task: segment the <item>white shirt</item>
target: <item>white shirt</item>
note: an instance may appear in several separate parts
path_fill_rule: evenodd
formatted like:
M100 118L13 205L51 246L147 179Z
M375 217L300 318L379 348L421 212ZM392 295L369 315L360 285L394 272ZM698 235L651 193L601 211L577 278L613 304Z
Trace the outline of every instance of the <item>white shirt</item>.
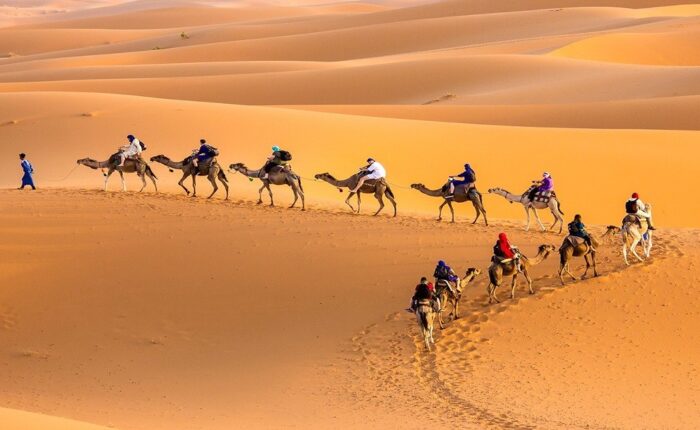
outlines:
M137 155L142 153L142 148L140 142L137 138L134 138L129 145L126 145L125 148L124 154L127 156Z
M636 199L632 198L628 200L631 201L636 201L637 206L638 210L636 214L636 215L647 218L650 218L650 214L647 212L647 208L645 204L641 199Z
M386 171L383 165L378 162L374 161L367 169L367 171L369 171L373 177L378 178L385 178L386 176Z

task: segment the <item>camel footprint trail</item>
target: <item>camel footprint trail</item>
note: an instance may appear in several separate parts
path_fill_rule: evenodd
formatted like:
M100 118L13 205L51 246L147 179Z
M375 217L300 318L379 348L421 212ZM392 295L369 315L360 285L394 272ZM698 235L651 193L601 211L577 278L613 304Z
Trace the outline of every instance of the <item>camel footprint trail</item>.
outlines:
M482 291L489 280L483 277L470 284L461 302L463 308L461 318L452 322L443 330L436 329L434 352L426 352L413 315L398 313L389 314L384 322L370 326L353 337L354 350L360 354L371 378L372 387L367 390L391 390L416 408L424 411L439 410L442 426L455 425L467 428L501 428L516 429L539 428L588 428L577 422L524 415L518 412L499 414L481 405L488 394L476 388L470 380L474 365L489 358L480 354L480 345L500 341L483 336L482 327L490 323L498 323L500 317L515 308L527 312L529 302L545 300L569 288L592 288L612 282L621 286L629 284L631 279L667 260L683 257L679 241L679 234L671 231L659 234L652 257L643 263L624 266L619 248L619 235L600 247L604 249L599 254L600 277L587 279L562 286L556 273L536 276L534 281L535 295L524 295L523 284L516 292L516 300L505 299L500 304L486 305L489 296L482 293L474 294L475 289ZM582 261L575 261L574 273L581 273ZM509 336L505 332L499 336Z

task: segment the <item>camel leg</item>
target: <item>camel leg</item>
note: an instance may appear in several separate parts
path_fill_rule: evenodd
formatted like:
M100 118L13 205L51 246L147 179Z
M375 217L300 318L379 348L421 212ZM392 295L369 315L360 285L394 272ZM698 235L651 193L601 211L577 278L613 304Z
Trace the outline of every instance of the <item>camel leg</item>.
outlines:
M375 197L377 200L379 204L379 208L378 209L374 214L374 216L376 216L381 212L385 205L383 201L382 194L379 192L375 192Z
M386 196L388 200L389 200L393 207L393 211L394 211L393 217L396 217L397 215L397 205L395 199L389 195L385 193Z
M150 172L148 176L151 181L152 182L156 193L158 193L157 182L156 184L156 179Z
M361 203L361 192L358 191L356 194L357 198L357 211L358 215L360 213Z
M541 231L546 231L546 228L542 222L536 209L533 206L532 210L535 216L535 218L540 227Z
M145 173L141 174L138 174L139 177L142 181L142 186L139 192L142 192L145 187L147 186L146 177Z
M346 204L350 207L352 212L355 213L356 213L355 208L351 205L350 200L354 194L353 192L350 192L348 196L345 200L345 204ZM356 212L359 213L359 210ZM358 196L359 198L359 194L358 192Z
M223 186L225 190L225 200L229 200L229 186L227 181L225 177L221 171L220 171L218 175L217 175L219 180Z
M598 277L599 275L598 271L597 273L596 253L597 252L592 252L591 254L591 258L593 267L594 277Z
M263 203L262 197L262 193L265 188L265 184L263 181L263 184L259 190L259 199L257 203L259 205Z
M293 192L294 198L293 202L292 203L289 207L290 208L294 208L298 200L298 191L294 185L290 185L290 186Z
M531 220L530 215L530 208L528 205L524 205L524 206L526 213L526 227L525 231L529 231L530 224Z
M627 241L623 234L623 242L622 251L623 257L625 264L629 266L630 264L628 260L628 256Z
M565 285L565 283L563 275L565 271L566 267L568 263L564 262L560 262L559 274L558 272L558 274L562 285Z
M123 172L121 171L117 171L119 172L122 185L122 190L125 191L127 190Z
M114 170L110 168L105 176L104 183L104 191L107 191L107 186L109 177L110 177Z
M514 299L515 297L515 291L517 283L517 274L512 277L511 292L511 299Z
M640 238L634 238L634 239L630 247L630 250L632 254L636 257L639 262L643 261L643 260L638 254L636 250L636 248L638 245L640 241Z
M190 192L184 185L184 180L190 175L187 173L183 173L183 175L181 179L178 183L178 185L182 187L185 191L188 196L190 194Z
M269 181L265 183L265 185L268 191L271 202L269 206L274 207L273 192L272 194L270 183Z
M576 276L571 273L569 267L569 263L567 262L565 266L566 275L567 274L573 279L571 280L577 281L578 279Z
M451 222L454 223L455 223L455 215L452 203L450 200L447 200L447 203L451 213Z
M534 294L533 285L533 281L526 269L524 269L524 267L522 272L528 284L529 294Z
M583 274L582 273L581 279L585 279L589 270L591 266L588 253L583 255L586 266L586 267Z
M455 320L459 319L458 306L459 308L459 302L461 298L461 295L460 295L453 297L454 303L453 307L454 309L454 318Z
M476 216L472 224L476 224L481 214L479 207L476 202L472 201L472 203L474 207L476 215Z
M305 197L304 193L301 189L297 184L293 185L297 188L297 191L300 197L302 206L302 211L305 211Z
M218 185L217 185L215 177L212 175L208 175L208 178L210 182L212 185L213 189L212 193L208 197L208 199L211 199L213 196L218 190Z
M652 246L652 236L651 232L648 232L648 239L645 240L644 251L646 257L649 259Z
M439 215L437 221L441 221L442 219L442 212L443 208L448 202L446 199L439 207Z

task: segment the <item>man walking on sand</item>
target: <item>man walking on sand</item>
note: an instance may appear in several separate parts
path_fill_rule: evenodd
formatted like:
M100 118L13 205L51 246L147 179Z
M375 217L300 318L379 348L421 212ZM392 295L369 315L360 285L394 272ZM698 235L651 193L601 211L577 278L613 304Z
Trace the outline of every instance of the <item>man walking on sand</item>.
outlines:
M30 162L26 158L26 154L22 153L18 155L21 161L21 166L23 170L24 174L22 180L21 187L19 187L20 190L25 188L25 186L31 186L32 190L36 190L33 180L32 174L34 173L33 167Z

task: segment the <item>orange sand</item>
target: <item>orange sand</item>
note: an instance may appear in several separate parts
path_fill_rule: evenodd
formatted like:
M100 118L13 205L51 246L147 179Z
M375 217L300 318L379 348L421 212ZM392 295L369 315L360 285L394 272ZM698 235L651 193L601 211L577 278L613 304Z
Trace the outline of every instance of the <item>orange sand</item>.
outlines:
M700 5L663 0L510 1L502 2L379 0L366 2L246 1L229 8L212 1L33 0L4 2L0 14L0 200L0 429L120 429L125 430L267 428L551 428L694 429L700 423L698 301L694 290L700 205L693 195L700 146L698 36ZM402 311L419 276L430 275L436 259L446 259L462 274L467 267L487 268L495 236L503 230L529 256L543 243L559 245L564 236L523 230L524 209L485 192L496 185L520 194L544 169L552 172L567 220L580 212L595 235L620 221L623 202L633 190L653 205L659 229L650 261L624 268L618 238L606 238L598 253L600 278L560 286L556 254L534 269L535 296L528 296L522 281L514 301L500 288L501 304L486 306L486 275L469 285L462 301L463 317L437 333L434 353L423 352L414 317ZM291 151L306 193L307 212L283 208L292 201L290 189L274 188L278 208L255 207L259 185L230 172L231 200L204 199L210 184L199 178L199 199L186 198L176 184L181 174L153 164L161 192L136 193L138 180L129 174L124 194L115 175L104 193L101 173L74 164L79 157L107 158L130 132L147 142L146 158L160 153L183 159L203 136L221 150L220 163L243 162L257 169L275 143ZM399 207L399 218L367 216L377 205L370 196L363 198L363 215L351 215L336 188L311 178L324 170L342 178L355 172L369 155L385 164ZM491 226L471 225L472 205L456 204L457 225L433 222L440 201L407 188L416 181L437 189L467 161L475 166ZM18 152L26 152L35 167L39 192L18 192Z

